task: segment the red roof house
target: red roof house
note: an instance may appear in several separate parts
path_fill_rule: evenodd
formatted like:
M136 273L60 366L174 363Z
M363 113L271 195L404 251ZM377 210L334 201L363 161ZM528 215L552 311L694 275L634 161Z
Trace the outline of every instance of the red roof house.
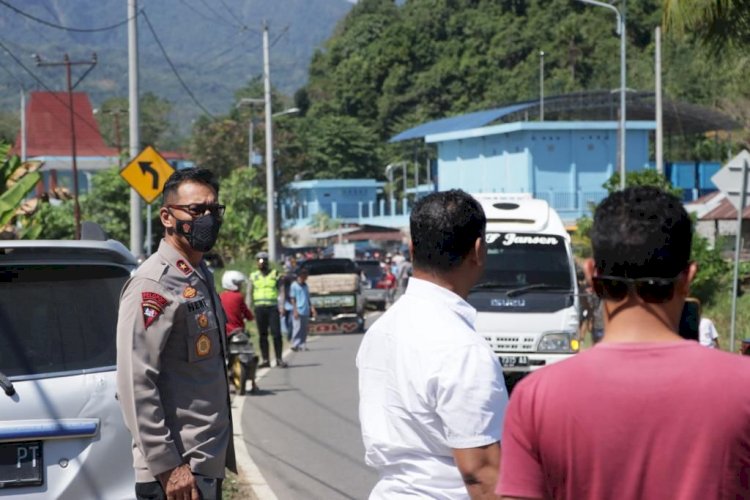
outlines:
M70 121L68 94L64 92L46 92L36 91L30 93L29 103L26 110L26 147L27 157L46 161L43 169L72 170L72 155ZM109 147L104 142L89 99L87 94L82 92L73 92L74 123L76 140L76 153L78 168L82 171L97 170L110 167L117 164L117 150ZM13 152L19 153L21 149L21 135L19 131Z

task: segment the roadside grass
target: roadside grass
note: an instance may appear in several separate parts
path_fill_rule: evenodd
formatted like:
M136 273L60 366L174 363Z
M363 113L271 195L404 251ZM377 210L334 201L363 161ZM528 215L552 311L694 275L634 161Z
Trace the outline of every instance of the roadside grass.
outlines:
M727 351L738 352L741 344L742 339L750 339L750 292L747 292L737 300L736 332L735 347L731 349L730 342L731 312L732 289L731 284L724 286L715 293L713 303L703 304L702 316L709 318L713 321L719 335L720 348Z
M251 487L241 481L237 475L227 470L226 476L222 484L222 498L225 500L255 500L256 498Z

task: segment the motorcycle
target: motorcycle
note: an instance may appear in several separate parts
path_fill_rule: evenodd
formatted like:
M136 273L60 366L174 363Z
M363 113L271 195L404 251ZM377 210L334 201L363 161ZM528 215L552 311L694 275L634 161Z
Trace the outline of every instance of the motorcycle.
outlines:
M228 375L232 384L235 386L239 395L245 395L247 380L251 382L250 394L257 394L259 389L255 381L256 372L259 360L258 356L255 354L253 345L248 334L243 329L238 329L231 332L228 337L227 347L228 351L227 362Z

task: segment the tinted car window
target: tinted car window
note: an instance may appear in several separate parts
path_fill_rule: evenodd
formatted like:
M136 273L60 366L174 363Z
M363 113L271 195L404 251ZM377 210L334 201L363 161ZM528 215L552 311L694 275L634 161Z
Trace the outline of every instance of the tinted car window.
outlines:
M348 274L359 273L358 269L354 262L348 259L322 259L318 260L313 260L305 261L301 267L307 269L310 275L335 274Z
M358 261L357 264L361 270L365 273L365 276L369 279L381 279L384 274L383 270L379 262L375 261Z
M8 376L21 376L99 368L116 365L116 326L120 290L130 275L127 269L109 266L26 265L22 266L0 266L0 330L3 346L0 350L0 371Z

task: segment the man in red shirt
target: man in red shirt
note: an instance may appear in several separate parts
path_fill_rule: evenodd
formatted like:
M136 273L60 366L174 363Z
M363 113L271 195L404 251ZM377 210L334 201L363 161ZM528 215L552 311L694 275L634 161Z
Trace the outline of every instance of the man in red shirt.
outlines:
M243 294L241 290L242 285L247 282L247 277L239 271L230 270L225 272L222 278L222 287L224 290L220 295L221 303L227 319L226 328L226 332L228 336L238 329L245 330L245 321L251 321L255 318L245 303Z
M233 270L227 270L222 277L222 286L224 290L219 296L226 318L226 333L229 338L227 357L231 372L233 349L238 345L251 348L252 344L245 330L245 321L251 321L255 318L245 302L242 287L247 281L247 277L243 273ZM260 390L256 382L256 372L258 364L258 357L251 352L250 362L247 367L248 379L251 383L251 394L258 394ZM239 334L234 340L238 340L240 344L235 344L231 337L235 334ZM240 390L240 394L244 394L244 390Z
M586 261L584 271L596 294L604 300L604 339L594 347L563 362L541 369L521 381L511 396L504 424L500 478L495 492L504 498L545 499L750 499L750 363L741 356L702 347L699 343L682 339L677 332L681 310L697 268L689 259L693 227L679 199L653 187L635 187L611 194L596 210L591 235L593 258Z

